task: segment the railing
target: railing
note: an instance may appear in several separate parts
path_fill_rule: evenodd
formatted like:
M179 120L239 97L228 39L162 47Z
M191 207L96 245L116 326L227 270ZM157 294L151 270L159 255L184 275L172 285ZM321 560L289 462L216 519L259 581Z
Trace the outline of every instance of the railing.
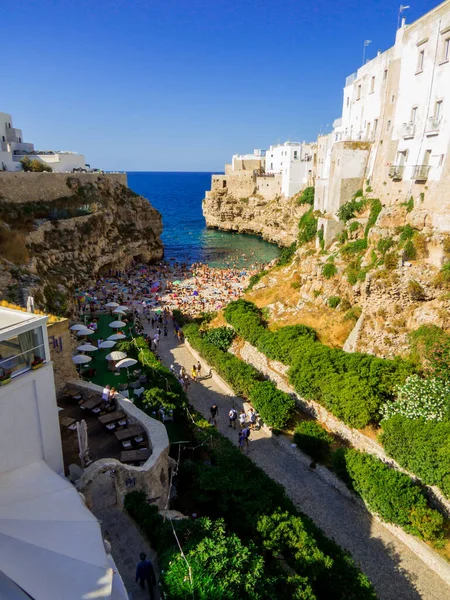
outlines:
M405 167L406 166L400 165L396 165L398 166L391 166L389 169L389 177L393 179L394 180L402 180Z
M414 137L415 133L415 125L412 121L408 123L403 123L401 131L401 134L403 138L410 138Z
M9 356L1 360L0 361L0 376L5 377L13 377L31 369L33 366L33 362L45 361L45 347L43 343L28 349L24 352Z
M414 167L412 179L416 181L427 181L430 168L430 166L428 165L415 165Z
M441 119L438 117L430 117L427 119L426 134L429 135L438 134L439 132L440 125Z

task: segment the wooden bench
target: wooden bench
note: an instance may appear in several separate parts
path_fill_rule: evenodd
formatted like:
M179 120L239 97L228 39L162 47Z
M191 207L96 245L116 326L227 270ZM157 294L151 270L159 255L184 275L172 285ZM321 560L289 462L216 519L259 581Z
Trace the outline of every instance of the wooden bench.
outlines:
M135 462L146 461L150 457L151 453L148 448L144 448L139 450L128 450L122 451L120 458L120 462L124 463L131 462Z
M99 422L103 425L107 425L123 419L126 418L126 414L122 411L114 411L114 412L98 417Z
M136 436L143 435L144 431L141 426L136 425L132 425L124 429L115 432L115 435L118 441L124 441Z
M101 404L102 400L100 396L96 396L88 400L80 406L82 409L86 409L91 410L95 408Z

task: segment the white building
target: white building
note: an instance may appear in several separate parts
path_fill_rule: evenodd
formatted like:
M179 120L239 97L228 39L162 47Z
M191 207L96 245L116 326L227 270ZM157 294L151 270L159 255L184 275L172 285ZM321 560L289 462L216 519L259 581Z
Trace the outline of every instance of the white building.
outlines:
M23 137L22 130L13 127L12 122L12 115L0 112L0 170L13 171L22 171L21 161L25 156L32 160L36 159L50 166L53 172L71 172L75 169L85 169L90 168L86 165L84 156L75 152L65 151L35 151L33 143L23 143Z
M425 208L433 211L435 222L441 229L450 231L450 200L448 192L448 181L450 174L450 158L448 150L450 143L450 2L444 2L412 24L406 25L404 21L397 32L394 46L369 61L346 79L343 98L342 118L337 120L333 135L328 189L321 197L326 197L326 202L320 208L334 219L337 208L350 199L352 194L363 186L364 180L369 180L374 193L387 204L412 197ZM342 169L351 161L353 165L351 172L342 175Z
M19 598L78 600L82 598L112 598L113 569L104 548L99 523L85 506L78 492L64 477L63 459L53 373L46 328L47 317L0 307L0 574L0 598L12 597ZM13 588L15 596L9 595Z
M283 144L272 146L266 151L266 173L271 174L281 174L281 193L286 198L290 198L310 183L312 172L312 148L311 144L287 141Z

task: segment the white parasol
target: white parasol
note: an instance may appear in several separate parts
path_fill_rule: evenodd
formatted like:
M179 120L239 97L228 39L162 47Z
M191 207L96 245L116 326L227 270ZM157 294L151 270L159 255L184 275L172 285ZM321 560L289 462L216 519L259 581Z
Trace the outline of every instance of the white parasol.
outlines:
M113 312L115 313L119 311L123 312L131 310L131 308L127 306L121 305L119 305Z
M119 306L119 304L115 302L109 302L103 306L106 306L104 307L111 308L115 308Z
M100 343L99 346L100 349L107 349L112 348L115 344L116 342L111 340L107 340L105 341Z
M117 309L112 312L115 314L121 316L121 317L126 316L126 314L123 310L119 310Z
M130 358L126 357L128 358L125 358L116 363L116 368L128 368L135 365L137 362L137 360Z
M87 352L97 351L98 349L97 347L92 344L86 343L87 344L83 344L78 347L77 348L78 351Z
M106 360L111 361L121 361L121 360L126 358L127 354L123 352L119 351L114 351L105 356Z
M108 324L112 328L118 329L126 326L126 323L122 321L114 321Z
M76 423L79 448L79 455L81 463L81 467L84 469L87 461L89 452L87 426L84 419Z
M76 324L70 327L71 332L72 331L77 331L86 329L86 325L84 324Z
M113 334L107 338L107 341L114 341L121 340L126 338L126 335L124 334Z
M88 328L85 328L81 330L77 330L77 336L82 336L95 334L93 330Z
M73 355L72 358L73 362L78 365L85 364L91 362L92 358L88 356L84 355Z

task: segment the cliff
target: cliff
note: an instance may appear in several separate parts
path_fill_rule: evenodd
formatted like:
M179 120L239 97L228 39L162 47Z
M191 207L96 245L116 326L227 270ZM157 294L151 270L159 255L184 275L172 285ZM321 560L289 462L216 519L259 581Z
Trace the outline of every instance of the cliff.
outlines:
M203 213L208 227L229 231L261 235L265 240L283 246L288 246L296 241L298 233L298 222L301 216L305 211L304 207L298 206L296 198L284 199L276 196L271 199L264 198L262 194L252 194L247 197L241 197L226 188L208 192L203 202Z
M78 174L74 175L39 173L0 173L0 291L3 298L24 302L28 293L33 294L38 305L58 314L64 314L70 306L76 287L86 288L97 275L115 269L125 268L134 259L144 262L162 259L163 247L160 238L162 227L161 215L147 200L130 190L126 184L126 174Z

